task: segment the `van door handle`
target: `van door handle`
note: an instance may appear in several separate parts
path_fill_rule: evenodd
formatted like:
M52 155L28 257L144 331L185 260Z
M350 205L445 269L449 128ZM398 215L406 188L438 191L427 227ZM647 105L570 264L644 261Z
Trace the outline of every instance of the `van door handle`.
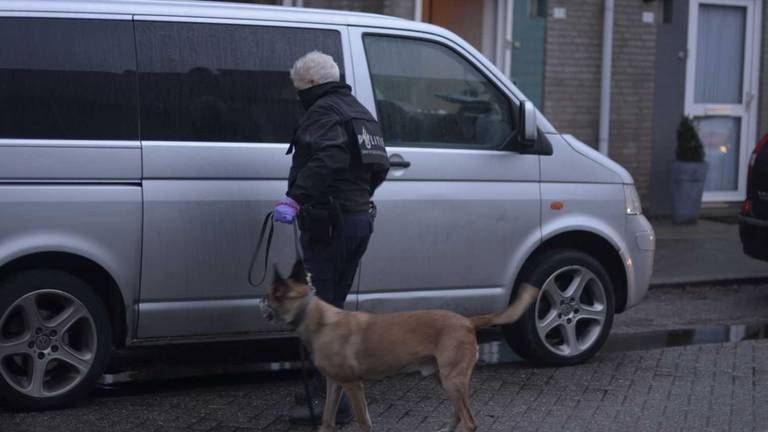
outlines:
M412 165L410 161L400 160L396 160L392 161L391 159L390 164L391 167L400 168L408 168Z
M406 160L399 154L393 154L389 157L389 161L390 167L399 168L404 168L402 169L408 168L411 166L411 162Z

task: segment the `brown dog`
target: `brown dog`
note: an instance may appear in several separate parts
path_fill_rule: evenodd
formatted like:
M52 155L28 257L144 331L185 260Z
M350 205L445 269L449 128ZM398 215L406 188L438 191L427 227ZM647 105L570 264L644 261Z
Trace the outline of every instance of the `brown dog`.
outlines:
M266 299L267 319L277 317L294 328L303 342L313 353L315 365L327 377L327 395L320 431L335 431L335 419L342 387L349 397L361 430L370 431L372 427L364 395L363 383L365 379L378 378L399 373L419 371L426 375L437 370L440 383L456 409L447 430L454 431L460 422L464 431L475 431L476 425L469 406L469 389L470 379L478 354L475 330L487 326L512 323L521 316L538 295L538 289L527 284L522 285L517 300L505 312L467 318L446 310L430 310L376 315L341 310L317 298L307 278L302 262L298 261L286 281L275 267L273 284Z

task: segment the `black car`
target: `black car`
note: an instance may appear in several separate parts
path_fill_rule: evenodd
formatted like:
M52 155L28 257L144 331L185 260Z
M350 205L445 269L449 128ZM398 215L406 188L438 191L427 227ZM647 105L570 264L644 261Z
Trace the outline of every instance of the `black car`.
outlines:
M747 188L747 196L742 206L740 218L740 235L743 247L744 253L754 258L768 261L768 135L765 135L757 145L751 157L749 165Z

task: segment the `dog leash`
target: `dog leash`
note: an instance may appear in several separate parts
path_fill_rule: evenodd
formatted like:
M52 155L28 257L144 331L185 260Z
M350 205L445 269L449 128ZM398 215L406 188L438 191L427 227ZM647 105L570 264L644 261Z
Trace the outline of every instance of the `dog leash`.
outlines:
M258 287L262 285L266 278L269 262L269 258L274 232L273 210L266 214L262 223L257 244L250 262L248 277L249 284L254 287ZM310 393L307 363L307 355L306 350L300 339L298 341L298 349L300 354L302 374L302 378L308 410L313 427L320 425L316 419L312 404L312 398ZM262 247L266 240L266 246L263 273L260 280L254 284L252 277L253 270ZM299 243L299 233L295 220L293 224L294 246L296 257L303 260L303 255Z
M248 281L251 286L258 287L262 285L266 279L268 271L269 259L274 231L273 211L269 211L265 216L262 223L257 244L250 261L248 276ZM264 259L263 273L260 280L254 283L253 278L253 271L259 254L266 240L266 247ZM299 235L298 228L295 222L293 223L294 245L295 255L297 259L303 259L303 255L299 243Z

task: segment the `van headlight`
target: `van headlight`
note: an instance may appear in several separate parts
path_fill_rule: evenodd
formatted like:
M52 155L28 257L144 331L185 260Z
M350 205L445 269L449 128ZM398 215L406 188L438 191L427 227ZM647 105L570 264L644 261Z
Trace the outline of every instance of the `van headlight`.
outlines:
M625 202L625 209L627 215L638 215L642 214L642 208L640 199L636 189L634 185L630 184L624 184Z

